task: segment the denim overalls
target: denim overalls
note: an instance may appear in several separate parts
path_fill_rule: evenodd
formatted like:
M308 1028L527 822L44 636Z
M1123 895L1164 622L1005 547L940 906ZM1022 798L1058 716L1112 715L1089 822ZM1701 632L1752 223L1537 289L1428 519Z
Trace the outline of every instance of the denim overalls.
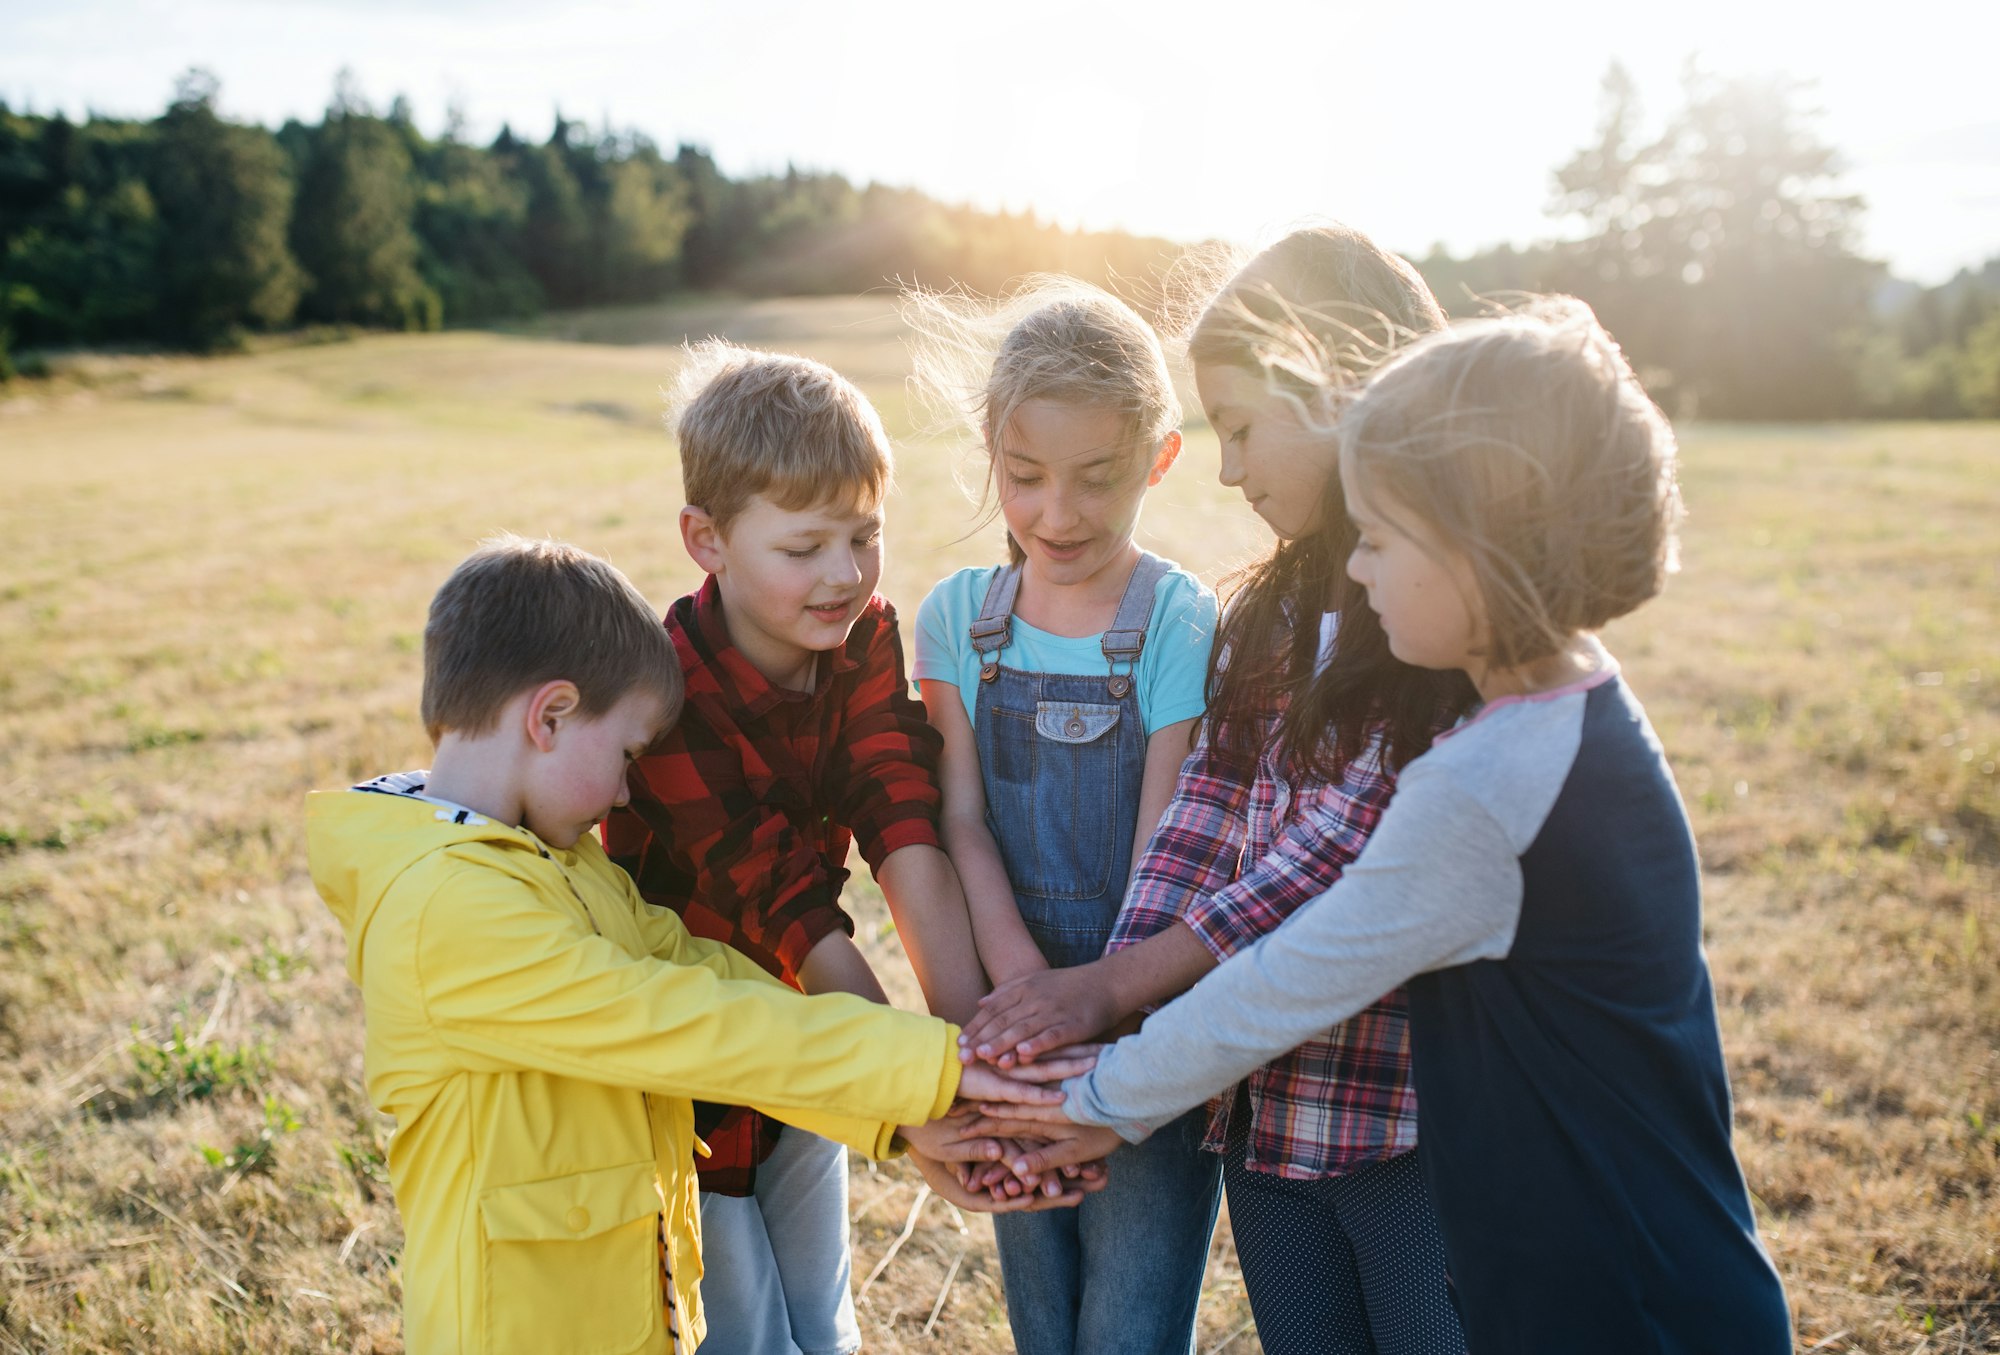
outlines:
M982 662L973 723L991 832L1000 849L1023 921L1051 966L1068 967L1101 957L1122 902L1130 869L1148 741L1135 682L1157 584L1173 566L1144 552L1101 641L1107 669L1101 676L1025 672L1003 666L1021 573L1018 564L997 572L968 635ZM1019 1355L1172 1355L1192 1349L1195 1315L1219 1193L1218 1158L1200 1151L1207 1111L1200 1107L1112 1157L1109 1186L1074 1209L997 1215L994 1220L1010 1320Z

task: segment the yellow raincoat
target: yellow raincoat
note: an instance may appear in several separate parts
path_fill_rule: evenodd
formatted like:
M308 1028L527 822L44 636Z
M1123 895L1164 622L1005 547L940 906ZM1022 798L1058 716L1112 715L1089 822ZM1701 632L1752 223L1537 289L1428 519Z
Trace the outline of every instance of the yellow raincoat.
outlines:
M750 1105L878 1158L889 1154L895 1126L942 1115L958 1088L954 1026L842 994L804 998L725 945L690 936L674 913L644 903L590 835L568 852L545 847L533 834L402 795L354 791L309 796L308 839L313 881L349 937L349 970L365 996L367 1086L373 1104L396 1119L388 1170L406 1233L401 1263L407 1347L411 1353L667 1352L658 1239L663 1220L683 1350L691 1353L704 1333L697 1286L701 1271L691 1098Z

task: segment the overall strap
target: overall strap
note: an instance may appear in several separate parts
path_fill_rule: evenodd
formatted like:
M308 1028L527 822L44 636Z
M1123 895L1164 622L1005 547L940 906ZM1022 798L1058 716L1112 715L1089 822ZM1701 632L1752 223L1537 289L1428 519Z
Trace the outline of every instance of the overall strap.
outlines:
M1109 686L1113 697L1122 697L1131 686L1130 671L1135 668L1143 649L1157 584L1173 568L1169 562L1151 553L1142 551L1141 559L1133 570L1111 626L1101 635L1101 648L1113 674ZM1116 669L1121 662L1129 665L1127 674L1119 674Z
M1021 566L1013 563L997 571L991 580L979 613L969 627L970 644L981 659L981 682L992 682L998 674L998 657L1011 641L1011 617L1020 582Z

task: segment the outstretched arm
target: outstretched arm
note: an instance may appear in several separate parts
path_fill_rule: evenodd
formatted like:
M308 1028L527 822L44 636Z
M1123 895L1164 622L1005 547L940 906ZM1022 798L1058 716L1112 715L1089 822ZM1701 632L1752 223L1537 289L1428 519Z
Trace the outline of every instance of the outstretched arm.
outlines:
M1133 1140L1240 1079L1253 1069L1357 1011L1420 972L1508 954L1520 913L1521 883L1518 849L1487 807L1444 775L1420 775L1414 763L1375 834L1342 879L1321 898L1216 969L1187 993L1155 1014L1140 1033L1107 1050L1094 1071L1068 1084L1064 1112L1072 1121L1112 1126Z

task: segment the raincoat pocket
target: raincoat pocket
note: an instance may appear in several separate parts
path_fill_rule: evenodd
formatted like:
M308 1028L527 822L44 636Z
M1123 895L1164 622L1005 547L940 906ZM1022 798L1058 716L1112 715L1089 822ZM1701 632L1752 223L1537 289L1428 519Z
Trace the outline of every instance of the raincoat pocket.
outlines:
M650 1160L538 1181L487 1189L478 1200L484 1231L485 1349L567 1352L571 1355L616 1355L645 1348L664 1319L657 1236L662 1205L655 1164Z

